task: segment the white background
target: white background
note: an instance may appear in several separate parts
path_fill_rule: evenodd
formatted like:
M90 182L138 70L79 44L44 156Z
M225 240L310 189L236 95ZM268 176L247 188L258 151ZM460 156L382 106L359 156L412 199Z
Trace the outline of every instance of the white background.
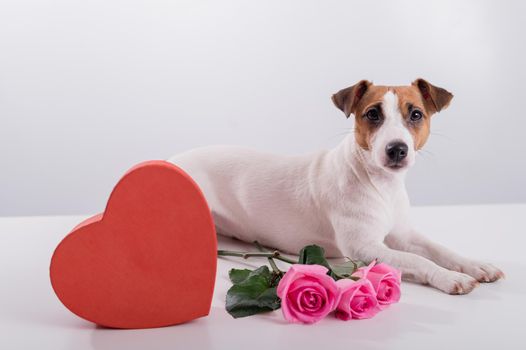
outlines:
M525 3L521 1L224 1L40 0L0 0L0 215L66 214L100 212L114 183L134 163L149 159L163 159L189 148L212 144L236 144L282 153L302 153L334 146L353 125L331 104L329 95L364 78L383 84L407 84L420 76L455 93L451 107L434 118L431 139L408 179L408 187L414 204L441 204L515 202L526 201L525 170L525 80L526 44Z

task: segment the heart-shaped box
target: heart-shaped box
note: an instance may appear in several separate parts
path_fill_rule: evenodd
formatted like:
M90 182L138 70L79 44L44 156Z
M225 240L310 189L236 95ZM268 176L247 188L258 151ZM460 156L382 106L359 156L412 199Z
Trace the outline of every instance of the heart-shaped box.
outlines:
M51 260L50 271L51 282L56 295L67 308L78 316L102 326L117 328L144 328L159 327L177 324L208 315L214 289L217 258L217 245L215 229L210 210L197 184L183 171L173 164L163 161L149 161L135 166L122 177L111 194L104 212L86 220L73 229L58 245Z

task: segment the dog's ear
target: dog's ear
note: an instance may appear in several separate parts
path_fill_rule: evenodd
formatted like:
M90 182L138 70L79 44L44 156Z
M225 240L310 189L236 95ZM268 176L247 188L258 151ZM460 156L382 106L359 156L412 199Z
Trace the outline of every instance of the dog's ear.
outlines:
M442 88L433 85L423 79L419 78L414 81L412 85L418 88L423 98L425 105L426 109L433 113L439 112L443 109L447 108L449 104L453 97L453 94Z
M354 113L356 106L358 102L363 96L369 87L372 83L366 80L362 80L354 85L347 88L343 89L332 95L332 100L336 107L343 111L347 118L349 118L350 114Z

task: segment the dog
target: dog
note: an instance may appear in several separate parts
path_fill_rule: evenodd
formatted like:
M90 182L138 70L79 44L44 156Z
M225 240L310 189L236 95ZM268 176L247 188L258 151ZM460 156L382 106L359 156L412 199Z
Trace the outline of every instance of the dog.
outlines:
M349 133L337 147L308 155L289 156L269 154L232 146L214 146L195 149L172 157L169 161L182 168L198 183L210 205L217 233L250 242L256 240L263 244L287 252L296 253L306 244L316 244L325 248L327 255L333 257L346 257L367 262L377 259L400 269L404 280L430 285L448 294L467 294L481 282L494 282L505 275L493 265L465 258L430 240L413 228L409 216L410 205L404 181L408 169L414 164L417 151L423 147L430 133L431 117L449 105L453 95L445 89L435 86L423 79L418 79L408 86L377 86L365 79L332 95L333 104L348 117L354 116L354 133Z

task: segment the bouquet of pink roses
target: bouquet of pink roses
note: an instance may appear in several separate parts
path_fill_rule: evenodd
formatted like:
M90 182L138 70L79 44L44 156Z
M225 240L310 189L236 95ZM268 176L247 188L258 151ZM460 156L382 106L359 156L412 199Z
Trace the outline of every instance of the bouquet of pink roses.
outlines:
M390 304L398 302L400 298L401 272L386 264L373 261L368 265L350 260L342 264L330 265L324 255L324 249L316 245L305 246L300 252L298 261L286 258L277 251L271 252L264 252L260 245L256 242L260 252L244 252L218 251L219 256L237 256L245 258L257 256L268 258L272 271L266 265L252 271L247 269L233 269L228 273L233 285L228 291L226 301L226 310L235 318L271 311L281 308L285 319L290 322L311 324L316 322L333 312L336 317L342 320L371 318ZM292 264L286 272L281 271L275 263L274 258Z

